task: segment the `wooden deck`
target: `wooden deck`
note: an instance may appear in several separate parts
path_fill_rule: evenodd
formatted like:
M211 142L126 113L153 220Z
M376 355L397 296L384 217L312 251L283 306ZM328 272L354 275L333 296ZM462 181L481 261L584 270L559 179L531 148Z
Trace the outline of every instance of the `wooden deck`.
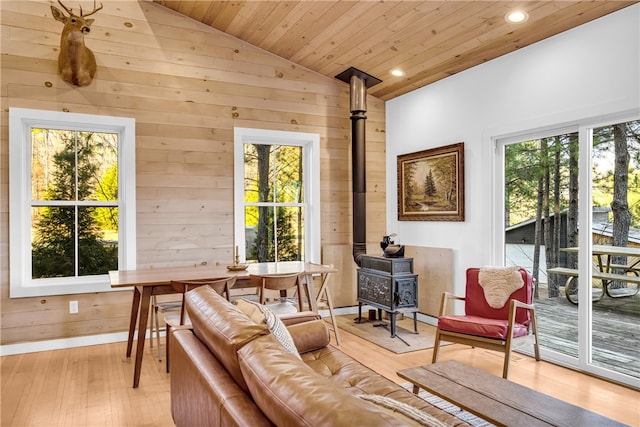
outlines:
M617 372L640 378L640 362L638 358L638 348L640 341L640 294L632 297L616 298L610 298L606 296L601 300L593 303L593 361L595 365L609 368ZM555 298L543 298L535 300L541 346L572 356L577 356L578 348L578 307L570 303L562 296Z

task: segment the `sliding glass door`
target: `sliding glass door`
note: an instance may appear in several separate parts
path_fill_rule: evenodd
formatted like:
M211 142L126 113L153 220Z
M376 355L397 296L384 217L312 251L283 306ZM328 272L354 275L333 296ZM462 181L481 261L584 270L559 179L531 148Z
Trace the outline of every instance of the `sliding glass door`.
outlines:
M590 345L585 346L585 362L599 372L610 370L636 379L636 386L640 385L640 367L638 363L637 350L640 345L640 296L638 292L638 278L640 271L640 120L608 124L587 129L584 133L591 150L591 173L590 190L594 212L591 218L590 245L588 254L580 258L592 275L590 282L585 281L579 292L579 303L591 307L582 315L590 321L590 330L586 332ZM581 271L581 278L587 271Z
M502 211L496 213L504 215L504 243L505 265L521 265L533 273L535 281L535 301L538 313L540 338L544 357L599 375L637 386L640 373L636 350L640 343L640 298L637 292L640 267L640 120L630 120L553 130L496 140L503 173L499 188Z

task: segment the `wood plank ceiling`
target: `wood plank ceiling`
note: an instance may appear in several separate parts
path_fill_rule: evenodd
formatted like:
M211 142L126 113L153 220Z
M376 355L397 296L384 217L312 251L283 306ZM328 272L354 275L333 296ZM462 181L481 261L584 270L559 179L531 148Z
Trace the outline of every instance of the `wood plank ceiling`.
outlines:
M370 88L368 93L383 100L388 100L513 51L633 4L638 1L359 1L267 1L153 0L160 4L312 70L332 78L349 67L354 67L383 81ZM513 24L505 22L506 13L516 8L524 11L530 16L525 23ZM389 71L396 68L405 71L404 77L392 76Z

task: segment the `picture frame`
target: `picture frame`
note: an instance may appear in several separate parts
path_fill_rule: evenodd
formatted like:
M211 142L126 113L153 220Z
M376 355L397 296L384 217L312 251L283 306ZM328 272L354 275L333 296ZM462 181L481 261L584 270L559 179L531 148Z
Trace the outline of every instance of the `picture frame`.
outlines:
M398 221L464 221L464 203L465 199L464 190L464 142L454 144L397 156L398 214Z

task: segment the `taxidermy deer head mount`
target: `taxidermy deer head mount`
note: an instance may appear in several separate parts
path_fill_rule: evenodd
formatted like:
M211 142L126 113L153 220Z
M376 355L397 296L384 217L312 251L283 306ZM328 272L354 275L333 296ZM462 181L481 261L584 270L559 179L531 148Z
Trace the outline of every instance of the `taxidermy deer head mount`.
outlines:
M59 9L52 5L51 8L54 18L64 24L60 44L60 51L58 59L58 70L63 80L77 86L85 86L90 84L96 72L96 61L93 52L84 45L84 35L90 32L90 26L95 20L86 18L94 14L103 8L102 2L100 7L96 8L94 0L94 10L89 13L84 14L80 6L80 14L76 15L59 0L57 1L70 16L67 16Z

